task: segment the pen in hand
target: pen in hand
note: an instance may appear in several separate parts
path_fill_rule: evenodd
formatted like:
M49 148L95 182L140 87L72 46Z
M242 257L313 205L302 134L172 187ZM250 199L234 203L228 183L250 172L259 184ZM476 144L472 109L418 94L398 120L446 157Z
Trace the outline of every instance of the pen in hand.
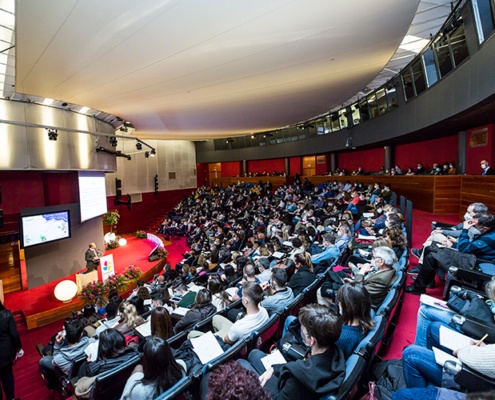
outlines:
M488 334L486 334L477 342L476 346L478 346L479 347L484 341L488 336Z

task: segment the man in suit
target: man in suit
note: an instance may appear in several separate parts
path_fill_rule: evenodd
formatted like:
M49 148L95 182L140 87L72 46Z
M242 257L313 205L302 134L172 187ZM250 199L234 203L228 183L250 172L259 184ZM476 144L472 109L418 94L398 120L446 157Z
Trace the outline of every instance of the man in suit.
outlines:
M90 243L88 249L86 250L85 257L87 272L90 272L94 270L98 267L101 254L100 253L96 248L96 244L94 243Z
M490 167L489 164L488 160L482 160L481 162L482 174L483 176L488 175L495 175L495 170Z
M369 293L372 301L372 307L376 309L380 306L387 294L389 289L396 280L396 271L393 264L398 260L393 250L387 247L376 247L373 251L373 255L371 263L359 264L353 270L355 277L355 281L362 283Z

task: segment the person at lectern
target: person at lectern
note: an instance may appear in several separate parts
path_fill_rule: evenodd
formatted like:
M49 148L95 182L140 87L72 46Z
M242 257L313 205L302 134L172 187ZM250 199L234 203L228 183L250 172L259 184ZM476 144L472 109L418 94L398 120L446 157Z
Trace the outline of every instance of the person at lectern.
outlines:
M90 272L96 270L99 264L100 257L102 256L101 252L97 249L96 248L96 244L94 243L90 243L88 249L86 250L85 257L87 271L85 272Z

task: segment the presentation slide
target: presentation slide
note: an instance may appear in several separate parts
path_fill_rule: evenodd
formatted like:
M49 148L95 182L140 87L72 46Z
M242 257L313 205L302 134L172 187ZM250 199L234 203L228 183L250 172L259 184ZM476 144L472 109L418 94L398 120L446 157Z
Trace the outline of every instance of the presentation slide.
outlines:
M105 176L104 172L79 171L78 175L79 181L79 192L80 208L81 222L103 215L107 212L107 204L105 182Z
M62 211L62 212L42 214L31 216L22 216L22 222L23 246L26 247L57 240L64 239L70 237L70 228L69 211Z

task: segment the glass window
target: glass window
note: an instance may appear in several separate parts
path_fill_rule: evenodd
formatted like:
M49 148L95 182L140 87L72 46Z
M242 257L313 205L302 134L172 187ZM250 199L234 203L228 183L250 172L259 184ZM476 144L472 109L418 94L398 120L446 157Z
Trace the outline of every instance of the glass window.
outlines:
M387 88L386 90L389 109L390 110L394 109L398 107L397 94L397 92L396 88L398 84L398 82L391 82Z
M365 121L370 119L369 111L368 107L368 103L366 98L364 98L359 101L359 109L360 113L361 121Z
M361 119L359 109L359 105L356 103L351 106L353 124L356 125L361 123Z
M377 90L376 94L378 109L380 115L385 113L388 111L388 107L386 93L384 88Z
M438 81L438 76L436 63L433 50L430 46L425 52L422 56L425 70L426 74L427 86L431 86Z
M418 59L417 60L413 62L411 68L413 76L414 83L416 91L416 95L418 95L423 92L426 88L426 84L423 72L421 61L422 60Z
M448 36L441 36L435 41L434 46L435 51L437 56L439 70L440 72L440 77L443 77L449 73L453 68L450 52L448 40Z
M484 42L491 34L495 28L494 26L493 9L493 4L490 3L494 0L472 0L473 11L478 34L479 43Z
M415 94L412 75L410 71L410 67L407 67L402 74L403 86L405 95L407 101L415 96Z
M461 25L453 31L450 35L450 44L454 60L455 66L457 66L465 59L469 56L465 36L464 25Z
M343 108L338 111L340 126L341 129L347 128L348 126L348 122L346 114L347 110L347 108Z
M378 107L375 92L367 97L369 113L370 113L370 118L372 119L377 117L378 115Z
M331 126L331 130L334 132L340 130L340 128L339 117L337 113L334 113L330 115Z

